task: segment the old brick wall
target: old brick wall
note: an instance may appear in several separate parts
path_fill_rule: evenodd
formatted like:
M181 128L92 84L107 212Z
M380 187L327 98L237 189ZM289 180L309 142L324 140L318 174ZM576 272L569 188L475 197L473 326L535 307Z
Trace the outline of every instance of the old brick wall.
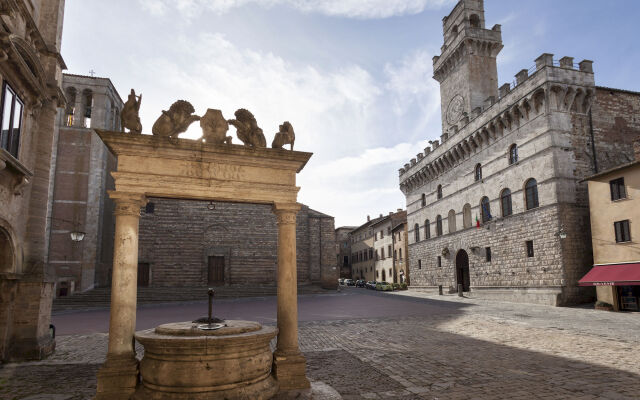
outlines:
M595 138L596 156L599 171L603 171L634 160L633 142L640 134L640 93L621 90L597 87L595 100L592 106L593 133ZM590 156L592 151L588 149Z
M254 284L272 285L276 283L277 261L277 223L270 205L214 202L215 209L206 201L181 200L151 198L150 202L154 205L154 213L143 213L140 222L140 237L139 262L150 263L150 286L186 286L207 284L207 257L211 255L225 255L225 284L249 285ZM313 217L313 211L305 206L297 214L297 268L299 284L321 283L323 268L335 268L333 232L333 218Z

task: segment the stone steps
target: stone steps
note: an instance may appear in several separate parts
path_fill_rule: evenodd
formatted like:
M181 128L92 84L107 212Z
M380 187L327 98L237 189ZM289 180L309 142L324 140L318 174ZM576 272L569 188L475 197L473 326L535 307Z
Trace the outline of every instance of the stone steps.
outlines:
M208 286L187 287L138 287L137 304L169 303L182 302L204 301L208 299L207 292ZM108 308L110 304L111 288L97 288L86 292L76 294L72 296L56 298L53 302L53 310L57 311L90 308ZM275 285L253 286L237 286L226 286L214 287L216 298L230 298L274 296L278 293ZM298 294L314 294L331 292L316 285L298 285Z

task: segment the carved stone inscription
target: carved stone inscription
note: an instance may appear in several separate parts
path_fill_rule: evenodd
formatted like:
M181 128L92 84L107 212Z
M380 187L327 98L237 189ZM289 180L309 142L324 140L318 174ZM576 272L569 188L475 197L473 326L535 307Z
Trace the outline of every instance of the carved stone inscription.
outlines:
M206 179L212 179L232 181L240 181L246 179L246 175L241 166L224 164L213 162L209 163L187 163L185 172L188 177Z

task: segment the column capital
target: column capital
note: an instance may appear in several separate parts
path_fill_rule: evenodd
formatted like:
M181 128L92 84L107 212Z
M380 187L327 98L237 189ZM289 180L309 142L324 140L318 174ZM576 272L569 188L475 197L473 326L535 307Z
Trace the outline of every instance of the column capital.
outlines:
M114 200L115 204L114 216L122 215L139 216L140 214L140 207L145 206L148 200L145 195L140 193L134 193L114 191L108 191L109 197Z
M301 209L301 204L297 203L275 203L272 210L276 215L278 224L296 224L296 216L297 212Z

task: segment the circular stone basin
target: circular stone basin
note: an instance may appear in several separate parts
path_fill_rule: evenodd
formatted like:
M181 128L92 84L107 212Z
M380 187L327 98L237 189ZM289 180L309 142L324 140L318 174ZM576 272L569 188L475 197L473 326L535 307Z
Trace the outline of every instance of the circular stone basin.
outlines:
M216 330L198 330L198 323L187 322L173 323L161 325L156 328L137 332L135 337L144 347L144 356L140 364L142 382L133 399L169 400L180 399L230 399L269 399L277 393L279 386L271 374L272 354L269 343L277 335L277 328L262 325L253 321L226 320L226 326Z

